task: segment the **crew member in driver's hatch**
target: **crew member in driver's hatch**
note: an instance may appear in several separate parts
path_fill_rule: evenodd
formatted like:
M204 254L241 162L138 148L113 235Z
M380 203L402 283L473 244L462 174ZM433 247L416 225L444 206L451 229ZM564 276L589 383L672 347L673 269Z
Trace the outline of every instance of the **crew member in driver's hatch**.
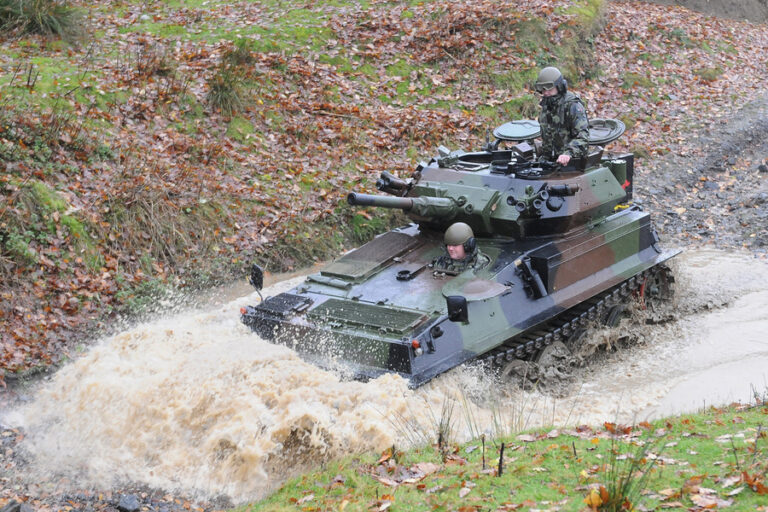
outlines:
M470 268L476 269L481 268L487 264L490 259L478 251L473 231L470 226L462 222L456 222L449 227L444 234L445 254L433 262L432 267L436 273L442 273L452 275L456 275Z

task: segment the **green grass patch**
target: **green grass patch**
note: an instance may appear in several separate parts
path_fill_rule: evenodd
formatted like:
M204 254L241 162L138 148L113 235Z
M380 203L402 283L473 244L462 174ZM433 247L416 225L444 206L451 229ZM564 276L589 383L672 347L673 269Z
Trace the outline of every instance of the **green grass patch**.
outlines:
M51 189L45 184L39 181L32 181L28 186L34 200L46 215L55 212L53 211L64 212L67 208L67 203L55 191Z
M698 76L701 80L709 82L717 80L724 72L721 67L717 66L718 67L706 68L701 68L694 70L694 74Z
M765 427L768 409L764 406L718 409L631 426L607 424L599 428L584 428L568 431L545 429L495 438L476 439L460 445L447 442L440 446L436 441L410 450L398 449L398 443L383 452L355 455L327 464L324 470L312 471L288 481L273 495L260 502L237 509L243 511L310 510L385 510L431 511L436 510L527 510L538 509L619 511L626 510L691 509L711 502L737 510L753 510L764 501L765 473L768 468L768 440Z
M526 91L531 90L531 86L535 81L538 75L538 70L532 68L527 70L514 70L503 73L491 73L489 76L493 83L499 87L508 89L512 91Z
M585 35L589 36L593 35L601 30L603 22L604 10L604 0L584 0L575 2L566 9L566 13L575 15L577 19L576 25L579 29Z
M64 39L73 40L77 39L85 33L84 16L80 10L73 7L67 2L52 0L0 0L0 34L15 36L24 36L30 34L41 34L47 36L58 36Z
M545 22L539 19L532 19L519 22L515 25L514 36L517 46L529 52L536 52L550 47L549 34Z
M335 257L346 248L361 245L382 232L408 223L402 213L390 210L368 216L362 215L348 205L340 205L333 214L320 221L309 224L297 220L288 224L284 229L286 235L277 240L256 257L259 263L268 270L275 272L294 270L308 266L316 262L330 259Z
M623 76L623 80L621 86L624 89L630 89L638 87L641 88L650 88L654 85L651 79L646 75L641 74L637 73L627 73Z
M653 54L649 53L642 53L638 55L638 59L642 60L650 65L656 69L662 69L667 61L667 56L662 54L662 55Z
M678 43L686 48L690 48L696 46L695 42L692 40L685 29L681 27L678 27L673 29L668 32L668 37L672 40Z
M232 138L240 142L246 142L250 135L255 134L255 129L252 123L248 119L241 117L234 117L228 124L226 133L228 137Z
M238 68L223 63L218 70L208 81L209 90L206 96L207 103L214 109L226 115L230 116L241 111L245 105L246 97L246 82L243 74Z
M45 249L56 240L57 247L65 241L70 253L63 252L61 257L82 258L89 269L93 271L98 270L103 264L103 259L85 223L72 214L68 214L69 205L57 192L41 181L31 180L22 184L17 184L19 192L13 202L13 209L7 211L4 222L5 228L0 236L2 254L19 266L30 265L37 261L36 248Z
M391 76L407 77L414 71L424 70L422 67L413 65L408 63L405 59L400 59L393 64L386 66L386 75Z
M159 279L153 278L144 280L134 285L129 284L124 277L118 275L116 280L120 286L120 290L116 293L116 298L119 304L115 309L115 312L135 318L141 318L153 313L157 312L158 304L164 299L169 298L172 294L172 287L166 283ZM144 266L151 268L151 262L147 260Z

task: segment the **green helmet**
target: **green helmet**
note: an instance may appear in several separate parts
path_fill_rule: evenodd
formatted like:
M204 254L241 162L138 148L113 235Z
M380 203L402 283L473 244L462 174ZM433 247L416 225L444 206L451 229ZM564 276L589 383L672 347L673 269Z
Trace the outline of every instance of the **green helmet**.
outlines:
M462 222L456 222L447 229L444 236L444 244L454 246L459 245L463 245L470 240L474 238L473 232L470 226Z
M559 92L564 93L565 81L559 69L552 67L546 67L541 70L534 85L535 90L540 93L557 86Z

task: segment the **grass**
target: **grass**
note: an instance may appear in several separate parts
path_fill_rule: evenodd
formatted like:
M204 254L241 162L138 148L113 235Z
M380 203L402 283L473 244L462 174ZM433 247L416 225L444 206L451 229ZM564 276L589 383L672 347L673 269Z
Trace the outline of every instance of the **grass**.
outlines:
M318 261L322 261L336 256L346 247L360 245L370 240L376 235L389 229L403 225L408 222L401 213L393 211L384 212L374 216L361 215L348 206L338 206L334 214L318 222L307 224L298 219L285 227L286 232L284 236L253 256L268 270L276 272L288 271L306 267Z
M85 30L83 25L84 17L80 11L72 7L68 3L54 0L0 0L0 33L15 36L22 36L30 34L41 34L47 36L58 36L64 39L74 40L81 36Z
M722 68L718 66L719 67L705 68L700 68L695 70L694 73L702 80L707 82L711 82L717 80L724 72Z
M245 81L242 73L235 67L222 62L217 72L209 79L207 83L209 90L206 97L208 104L214 109L227 116L231 116L239 112L245 107L246 95Z
M650 88L654 85L650 78L646 75L635 73L626 73L623 78L623 82L620 86L624 89L631 89L635 87L646 88Z
M732 510L764 510L768 489L765 485L765 475L768 468L768 406L761 402L752 406L737 405L630 426L607 423L601 428L543 429L490 439L480 438L464 443L440 447L436 441L408 450L389 446L383 452L352 456L328 464L324 470L314 471L288 481L274 494L260 502L237 508L241 511L319 510L405 510L414 511L451 510L524 510L543 509L571 511L589 510L602 511L710 508L732 506ZM436 420L435 430L450 423L450 411L444 407L442 416Z
M38 249L43 248L55 240L57 245L62 245L66 251L52 253L50 257L55 264L60 259L74 260L81 257L88 268L94 271L101 267L103 260L94 240L90 234L87 224L73 214L68 214L69 205L58 193L39 180L29 180L13 184L17 191L9 205L17 215L3 218L3 232L0 238L0 253L7 262L19 268L35 264L39 261Z

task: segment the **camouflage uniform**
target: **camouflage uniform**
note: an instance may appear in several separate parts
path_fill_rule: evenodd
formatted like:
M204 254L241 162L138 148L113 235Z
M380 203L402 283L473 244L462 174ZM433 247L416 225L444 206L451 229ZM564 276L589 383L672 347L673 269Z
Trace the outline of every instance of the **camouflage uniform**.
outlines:
M541 136L543 141L541 158L546 160L555 161L559 155L567 154L574 158L584 158L588 153L589 126L585 108L580 98L571 92L543 98L540 103L542 109L539 119L541 130Z
M433 261L431 266L435 274L457 275L468 269L478 270L486 266L490 261L489 257L475 250L474 253L460 260L454 260L447 254L440 257Z

